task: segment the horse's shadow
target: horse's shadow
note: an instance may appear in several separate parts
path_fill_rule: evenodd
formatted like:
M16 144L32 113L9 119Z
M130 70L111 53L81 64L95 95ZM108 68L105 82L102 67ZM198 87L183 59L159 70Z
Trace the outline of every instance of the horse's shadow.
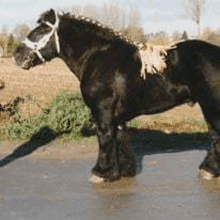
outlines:
M209 150L211 144L208 133L172 133L168 134L161 131L150 130L146 129L138 129L130 128L128 132L132 140L132 145L133 151L136 155L137 163L136 161L137 169L137 173L140 173L142 169L142 161L145 155L150 155L154 154L167 153L180 152L194 150ZM41 147L51 142L64 133L69 133L67 132L55 132L47 127L42 127L40 131L32 135L29 141L26 142L17 147L11 154L0 160L0 167L3 167L14 161L18 159L26 156L30 154Z
M132 147L133 151L136 155L137 174L142 171L142 165L143 157L147 155L157 154L172 153L188 151L197 150L202 150L209 151L211 147L211 141L210 136L208 132L204 133L196 132L198 133L178 133L174 132L170 133L165 133L165 132L146 129L137 129L133 128L128 130L132 139Z
M33 134L29 141L26 142L17 147L12 153L1 160L0 161L0 167L3 167L7 165L15 160L20 159L18 158L24 157L30 154L39 148L49 143L54 140L58 137L65 133L69 133L69 131L61 132L56 132L49 128L50 127L44 126L46 127L42 127L37 133Z

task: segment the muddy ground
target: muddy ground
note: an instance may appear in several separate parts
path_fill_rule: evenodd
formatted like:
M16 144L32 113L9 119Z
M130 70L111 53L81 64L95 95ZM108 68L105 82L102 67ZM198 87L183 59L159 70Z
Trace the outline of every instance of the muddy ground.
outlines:
M0 148L0 220L35 219L74 219L78 220L83 219L120 219L124 220L143 219L171 220L180 219L198 219L202 220L213 219L219 219L220 183L218 179L208 181L200 178L198 174L198 166L203 160L210 146L210 142L199 106L191 107L184 105L165 113L151 116L142 116L137 119L149 124L138 129L132 127L129 132L137 161L137 175L133 178L124 178L113 183L90 184L88 180L91 175L90 170L95 163L97 156L97 140L93 138L86 142L78 143L71 141L61 142L44 129L32 139L20 143L2 142ZM0 91L0 103L6 103L18 96L30 94L42 102L42 106L48 103L62 90L78 90L78 81L60 60L55 60L44 66L28 71L20 70L8 59L4 59L0 66L0 79L5 82L5 89ZM37 114L39 110L30 104L25 109L27 114Z
M23 219L28 220L45 219L62 220L60 219L83 220L106 219L135 220L150 219L165 220L169 219L174 220L195 220L218 220L220 213L219 205L220 197L220 180L203 180L198 174L198 166L203 160L209 147L209 139L199 133L193 134L168 134L161 132L132 130L131 134L133 147L137 160L137 175L133 178L123 178L117 182L93 184L88 181L91 176L90 169L94 166L97 156L97 145L95 141L78 144L70 142L66 143L60 143L55 140L45 145L41 140L10 145L0 144L0 149L7 149L7 153L0 156L0 220L8 219L12 220Z

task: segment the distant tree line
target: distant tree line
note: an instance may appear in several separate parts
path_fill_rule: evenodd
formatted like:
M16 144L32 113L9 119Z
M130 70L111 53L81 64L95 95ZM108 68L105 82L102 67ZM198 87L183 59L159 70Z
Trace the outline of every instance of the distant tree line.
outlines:
M145 42L146 40L144 33L144 30L141 25L141 14L137 7L133 4L130 4L130 6L126 8L118 3L114 1L109 2L111 3L104 3L102 7L101 8L93 5L92 4L88 4L83 7L77 6L72 7L71 11L75 13L84 15L85 16L99 21L103 24L108 26L120 32L128 37L128 39L138 42Z
M220 46L220 29L216 30L214 30L210 28L205 28L204 30L203 28L202 34L201 32L200 38L210 43L216 44L216 45Z
M14 28L10 33L7 25L3 25L1 28L0 33L0 44L1 46L4 50L4 57L11 57L14 50L18 44L18 43L22 41L28 33L30 29L28 25L26 24L17 24L15 28Z
M92 5L93 4L88 4L83 7L77 6L73 6L71 10L74 13L80 14L85 16L99 21L103 24L108 26L120 32L124 35L130 40L140 43L143 43L148 41L152 42L156 44L161 44L163 45L170 44L171 40L173 42L172 38L165 31L161 31L157 33L144 33L144 30L141 24L141 13L138 9L135 4L130 4L130 6L126 8L115 1L111 0L109 4L103 4L102 8ZM189 38L186 31L182 33L178 33L175 37L174 41L185 40ZM65 11L65 7L60 9ZM69 11L69 9L66 10Z
M144 33L141 23L141 13L135 5L131 3L129 7L122 6L115 0L111 0L109 4L105 3L100 7L96 6L92 4L88 4L83 7L78 6L74 6L70 9L60 8L58 10L71 12L85 16L99 21L103 24L108 26L125 35L128 39L140 43L149 42L154 44L167 45L176 42L185 40L189 39L186 30L181 31L174 31L171 36L162 30L156 33ZM26 24L17 24L15 28L11 32L6 24L0 27L0 44L4 51L4 56L9 57L11 56L15 48L20 42L24 40L25 36L29 33L30 27ZM187 16L198 24L198 37L207 41L220 45L220 31L215 31L207 27L200 36L200 21L202 13L206 0L187 0L184 6L187 12Z
M198 28L198 36L196 37L200 38L200 32L201 32L200 28L201 18L202 16L205 12L205 8L206 0L184 0L182 3L183 8L185 13L183 14L185 18L191 19L191 20L197 24Z

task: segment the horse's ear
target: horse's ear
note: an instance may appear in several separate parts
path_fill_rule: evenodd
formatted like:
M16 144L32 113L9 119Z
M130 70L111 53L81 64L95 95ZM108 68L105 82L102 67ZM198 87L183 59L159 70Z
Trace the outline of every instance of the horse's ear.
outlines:
M55 13L56 13L54 9L52 7L49 12L50 15L54 17L55 17Z
M47 11L42 14L41 15L37 22L38 23L46 22L47 21L51 23L52 24L53 24L57 21L56 20L55 10L51 8L51 9Z

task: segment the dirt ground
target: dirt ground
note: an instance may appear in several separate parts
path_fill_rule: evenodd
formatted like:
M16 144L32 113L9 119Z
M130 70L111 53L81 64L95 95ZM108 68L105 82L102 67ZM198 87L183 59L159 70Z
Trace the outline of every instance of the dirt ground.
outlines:
M0 80L5 81L5 88L0 93L0 103L5 103L18 96L23 96L28 94L32 95L36 98L44 102L50 102L60 91L65 90L70 90L77 91L79 84L77 78L69 71L64 62L60 59L56 59L44 65L36 67L28 71L23 70L19 68L15 65L11 59L4 59L0 64Z

